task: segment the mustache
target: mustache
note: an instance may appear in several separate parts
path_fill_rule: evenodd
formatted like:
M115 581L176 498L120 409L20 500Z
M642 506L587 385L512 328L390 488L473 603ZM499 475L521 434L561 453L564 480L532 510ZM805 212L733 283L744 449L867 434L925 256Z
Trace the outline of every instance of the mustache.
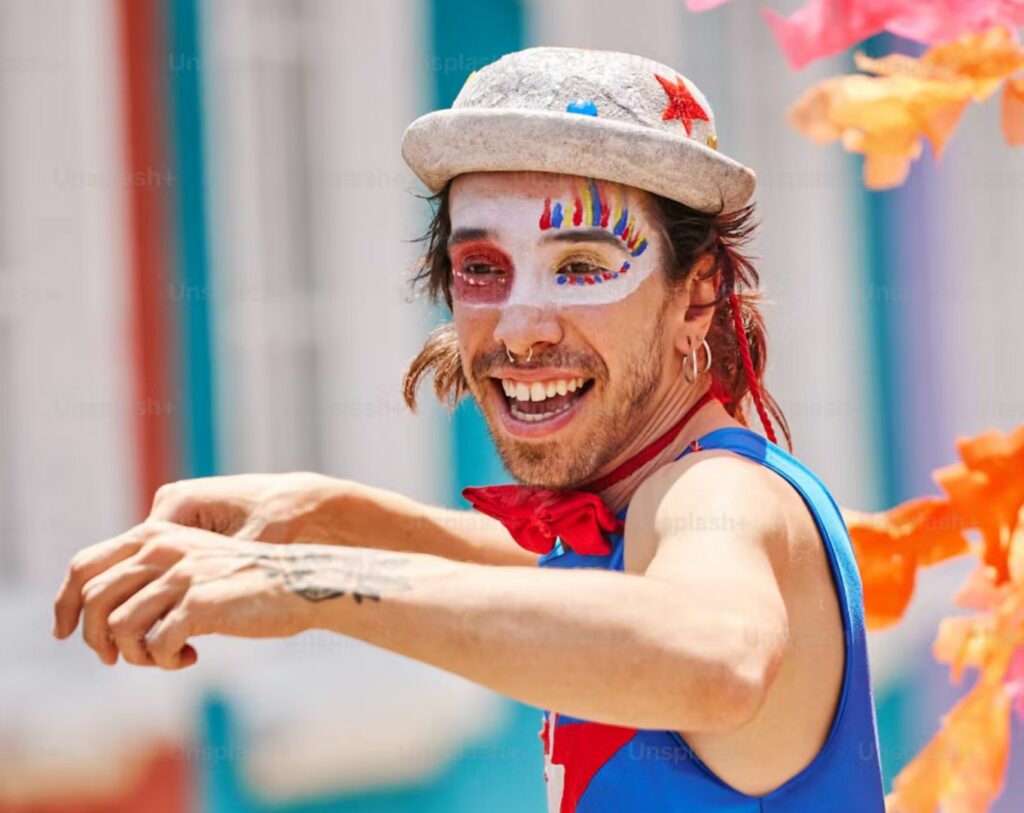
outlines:
M593 379L606 377L607 368L599 357L592 354L560 347L553 347L539 353L534 353L528 362L517 357L511 365L517 369L527 370L545 368L567 368L589 374ZM474 378L479 380L490 376L493 370L510 367L510 361L504 347L497 347L491 350L484 351L473 357L470 367Z

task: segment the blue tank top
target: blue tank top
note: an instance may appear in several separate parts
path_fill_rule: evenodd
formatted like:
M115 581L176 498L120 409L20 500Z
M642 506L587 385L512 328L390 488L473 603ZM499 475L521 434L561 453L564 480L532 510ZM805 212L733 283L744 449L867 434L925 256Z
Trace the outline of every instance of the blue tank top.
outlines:
M844 629L845 663L841 691L830 730L820 751L802 771L768 794L750 797L725 783L692 751L678 731L641 730L605 725L544 711L541 737L544 742L549 813L702 813L709 811L736 813L885 813L875 716L866 646L862 588L847 529L835 501L817 476L786 451L751 430L729 427L715 430L699 439L697 449L726 449L768 467L786 479L797 490L812 513L827 552ZM592 556L578 554L559 543L539 560L540 566L562 568L587 567L623 571L623 535L610 536L611 554ZM627 508L618 515L624 521Z

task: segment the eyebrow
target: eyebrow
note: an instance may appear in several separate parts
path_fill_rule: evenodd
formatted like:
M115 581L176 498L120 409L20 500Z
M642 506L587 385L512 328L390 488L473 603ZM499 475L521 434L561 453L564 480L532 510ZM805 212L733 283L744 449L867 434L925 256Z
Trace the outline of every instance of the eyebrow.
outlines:
M453 231L446 244L449 248L460 243L478 240L493 239L495 236L493 232L484 228L466 227L462 227Z
M571 243L594 242L606 243L624 250L629 250L621 238L602 228L590 228L584 229L574 228L570 229L550 232L542 238L542 242L567 242Z
M621 238L604 229L596 228L574 228L550 232L540 239L542 243L556 242L579 243L590 242L605 243L623 250L629 250ZM495 233L489 229L477 227L460 227L452 232L447 242L448 249L461 243L479 240L495 239Z

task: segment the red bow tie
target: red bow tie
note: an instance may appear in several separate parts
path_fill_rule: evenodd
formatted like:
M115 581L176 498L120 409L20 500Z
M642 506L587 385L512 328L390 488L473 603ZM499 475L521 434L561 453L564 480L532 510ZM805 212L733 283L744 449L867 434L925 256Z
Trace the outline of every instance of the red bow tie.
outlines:
M694 413L715 396L710 389L663 435L608 474L576 491L557 491L517 485L504 485L464 488L462 493L475 509L499 520L508 530L520 546L533 553L545 554L551 551L558 538L574 552L585 555L602 555L611 552L611 546L605 535L622 533L623 523L596 493L627 477L652 459L676 437Z
M527 550L539 554L551 552L557 537L577 553L588 555L608 554L612 548L603 533L621 533L622 523L597 494L579 491L563 492L512 485L498 485L486 487L463 489L463 496L479 511L500 520L520 545Z

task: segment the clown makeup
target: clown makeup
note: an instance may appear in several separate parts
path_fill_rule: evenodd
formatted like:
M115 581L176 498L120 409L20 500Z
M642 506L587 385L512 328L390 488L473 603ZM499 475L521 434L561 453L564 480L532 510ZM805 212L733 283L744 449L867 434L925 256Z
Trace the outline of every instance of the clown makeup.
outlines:
M594 179L566 178L562 194L541 197L535 194L487 195L470 189L454 198L450 214L452 230L448 245L452 268L452 297L460 306L487 307L523 304L538 307L596 306L618 302L633 293L656 267L655 252L648 250L652 234L646 214L630 202L627 189L621 185Z

